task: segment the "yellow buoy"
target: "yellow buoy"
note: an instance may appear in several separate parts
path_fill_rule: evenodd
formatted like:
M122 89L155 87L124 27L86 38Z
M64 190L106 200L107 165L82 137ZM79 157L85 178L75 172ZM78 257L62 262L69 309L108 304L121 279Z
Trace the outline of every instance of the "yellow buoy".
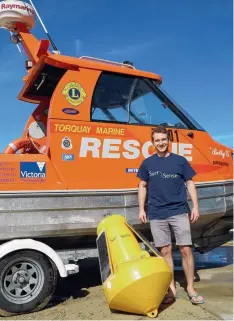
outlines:
M120 215L111 215L102 220L98 226L97 231L97 246L99 254L99 259L101 275L104 289L104 293L110 308L115 310L144 315L151 317L156 317L158 313L158 309L170 285L172 278L172 273L169 266L164 259L154 247L138 232L128 223L125 218ZM155 256L151 256L148 251L143 251L136 237L137 236Z

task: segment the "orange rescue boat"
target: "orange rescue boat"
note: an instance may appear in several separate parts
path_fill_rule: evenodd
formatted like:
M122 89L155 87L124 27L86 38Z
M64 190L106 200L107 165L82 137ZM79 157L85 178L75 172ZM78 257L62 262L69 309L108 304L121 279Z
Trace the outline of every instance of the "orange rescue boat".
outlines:
M31 238L45 242L59 249L68 245L95 241L97 224L108 214L117 213L126 217L128 221L150 238L149 225L141 225L138 220L138 204L137 197L138 181L136 174L143 159L154 153L150 139L151 129L162 123L169 129L171 151L186 157L197 173L195 180L198 192L201 217L199 221L192 225L192 234L195 247L200 251L207 251L224 243L233 237L229 232L233 225L233 153L232 149L217 142L195 120L167 95L161 87L162 79L160 75L136 69L130 62L120 63L89 57L76 58L49 51L50 40L37 40L31 33L35 17L33 8L20 1L1 1L0 6L0 25L11 32L11 39L17 46L21 45L28 57L26 64L27 74L23 79L24 85L17 99L37 105L26 123L21 137L10 143L0 157L0 238L1 242L18 238Z

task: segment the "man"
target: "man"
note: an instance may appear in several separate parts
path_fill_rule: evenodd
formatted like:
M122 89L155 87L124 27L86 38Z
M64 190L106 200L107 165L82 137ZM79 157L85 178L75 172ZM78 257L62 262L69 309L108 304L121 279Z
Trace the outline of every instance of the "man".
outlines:
M193 285L194 279L194 260L191 247L192 243L189 218L188 213L187 196L185 184L186 183L188 191L191 197L193 205L191 212L191 224L199 219L199 213L197 195L195 185L192 179L196 173L190 165L186 158L169 152L168 148L169 144L169 137L166 128L159 126L152 131L151 137L154 148L155 147L156 153L143 161L139 169L137 176L141 180L139 184L138 198L139 204L139 218L142 223L146 223L147 220L144 208L148 187L148 211L151 230L155 245L167 262L173 273L174 269L172 253L170 226L174 232L176 241L181 253L183 269L187 280L187 290L189 298L193 304L199 304L204 303L203 297L196 292ZM174 301L176 294L175 282L173 277L168 293L163 303L169 303Z

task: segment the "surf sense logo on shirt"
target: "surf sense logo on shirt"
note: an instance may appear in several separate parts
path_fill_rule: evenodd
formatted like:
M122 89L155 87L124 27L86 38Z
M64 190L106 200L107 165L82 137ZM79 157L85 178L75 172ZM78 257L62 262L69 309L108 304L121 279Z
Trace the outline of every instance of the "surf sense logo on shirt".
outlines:
M46 177L46 167L45 162L21 162L20 165L20 178L23 179L45 179Z
M161 176L163 178L170 179L179 178L179 175L177 174L172 174L162 173L161 171L157 171L155 172L149 171L149 175L150 177L157 176Z

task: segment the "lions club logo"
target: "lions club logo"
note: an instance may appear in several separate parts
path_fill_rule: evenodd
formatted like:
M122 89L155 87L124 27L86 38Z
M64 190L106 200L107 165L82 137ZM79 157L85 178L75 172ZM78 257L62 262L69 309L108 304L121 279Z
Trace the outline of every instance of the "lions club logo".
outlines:
M78 83L74 82L69 82L64 88L62 92L62 93L66 98L73 106L77 106L81 104L83 102L87 95L85 91L82 86Z

